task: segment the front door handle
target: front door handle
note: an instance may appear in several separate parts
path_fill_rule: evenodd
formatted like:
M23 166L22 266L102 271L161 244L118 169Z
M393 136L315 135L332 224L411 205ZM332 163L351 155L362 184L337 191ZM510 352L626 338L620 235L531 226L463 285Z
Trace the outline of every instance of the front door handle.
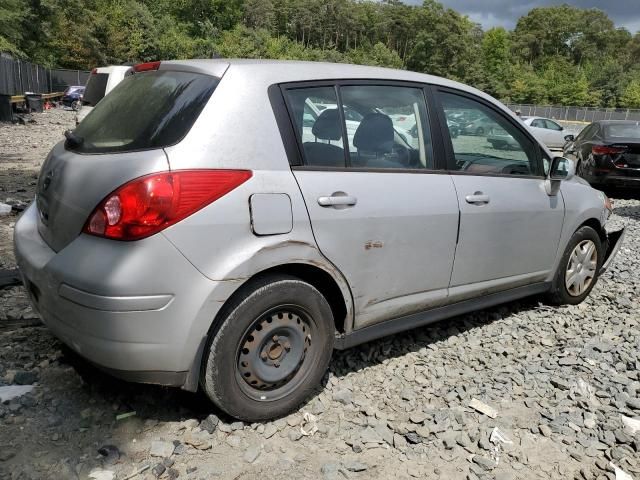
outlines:
M479 205L488 204L490 201L490 196L486 195L481 192L476 192L472 195L467 195L465 198L466 202L470 204Z
M352 206L356 205L357 201L355 197L347 195L338 195L334 194L330 196L322 196L317 199L319 205L323 207L329 207Z

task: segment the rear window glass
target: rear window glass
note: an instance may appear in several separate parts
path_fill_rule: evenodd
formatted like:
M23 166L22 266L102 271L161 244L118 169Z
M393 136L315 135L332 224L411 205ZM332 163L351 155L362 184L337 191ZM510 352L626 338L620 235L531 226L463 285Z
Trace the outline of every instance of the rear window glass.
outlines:
M640 123L636 123L634 124L617 124L609 125L605 127L605 136L608 137L631 138L640 138Z
M85 105L94 106L104 97L109 76L107 73L98 73L94 74L91 74L87 83L83 97L83 104Z
M120 152L161 148L175 144L187 134L220 80L208 75L170 71L157 71L136 74L127 77L98 104L73 132L77 142L67 142L67 147L82 153L101 153Z

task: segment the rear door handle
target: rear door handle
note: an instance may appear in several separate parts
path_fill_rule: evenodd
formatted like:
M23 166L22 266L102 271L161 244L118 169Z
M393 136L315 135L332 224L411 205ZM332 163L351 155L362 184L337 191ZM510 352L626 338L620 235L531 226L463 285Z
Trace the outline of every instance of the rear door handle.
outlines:
M472 195L467 195L465 198L466 202L470 204L479 205L488 204L490 201L490 196L486 195L481 192L476 192Z
M317 199L319 205L324 207L345 206L352 206L356 205L357 201L356 197L345 195L334 195L328 196L322 196Z

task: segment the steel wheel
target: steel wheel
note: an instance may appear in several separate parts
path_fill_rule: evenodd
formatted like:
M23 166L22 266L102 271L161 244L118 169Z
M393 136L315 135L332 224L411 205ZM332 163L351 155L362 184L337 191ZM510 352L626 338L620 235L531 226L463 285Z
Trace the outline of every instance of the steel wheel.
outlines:
M313 366L313 359L317 354L314 349L313 338L315 324L309 314L296 305L284 305L272 309L259 317L251 324L238 348L236 366L236 374L240 388L252 399L262 401L280 398L295 390L304 379L309 368Z
M595 277L598 260L598 254L596 246L592 240L583 240L576 245L569 258L565 274L565 285L567 290L570 295L575 297L579 296L589 288Z

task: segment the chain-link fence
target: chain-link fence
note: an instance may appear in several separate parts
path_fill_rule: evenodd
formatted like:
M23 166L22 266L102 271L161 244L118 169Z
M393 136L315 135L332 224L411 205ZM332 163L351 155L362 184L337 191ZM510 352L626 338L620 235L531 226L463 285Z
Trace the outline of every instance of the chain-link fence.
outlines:
M590 122L602 120L636 120L640 121L640 109L624 109L568 106L544 106L521 104L508 104L507 106L514 111L519 110L523 116L539 116L567 122Z
M89 75L88 71L60 69L47 69L41 66L27 61L16 59L5 53L0 53L0 95L21 95L26 92L43 93L59 92L71 85L84 85Z

